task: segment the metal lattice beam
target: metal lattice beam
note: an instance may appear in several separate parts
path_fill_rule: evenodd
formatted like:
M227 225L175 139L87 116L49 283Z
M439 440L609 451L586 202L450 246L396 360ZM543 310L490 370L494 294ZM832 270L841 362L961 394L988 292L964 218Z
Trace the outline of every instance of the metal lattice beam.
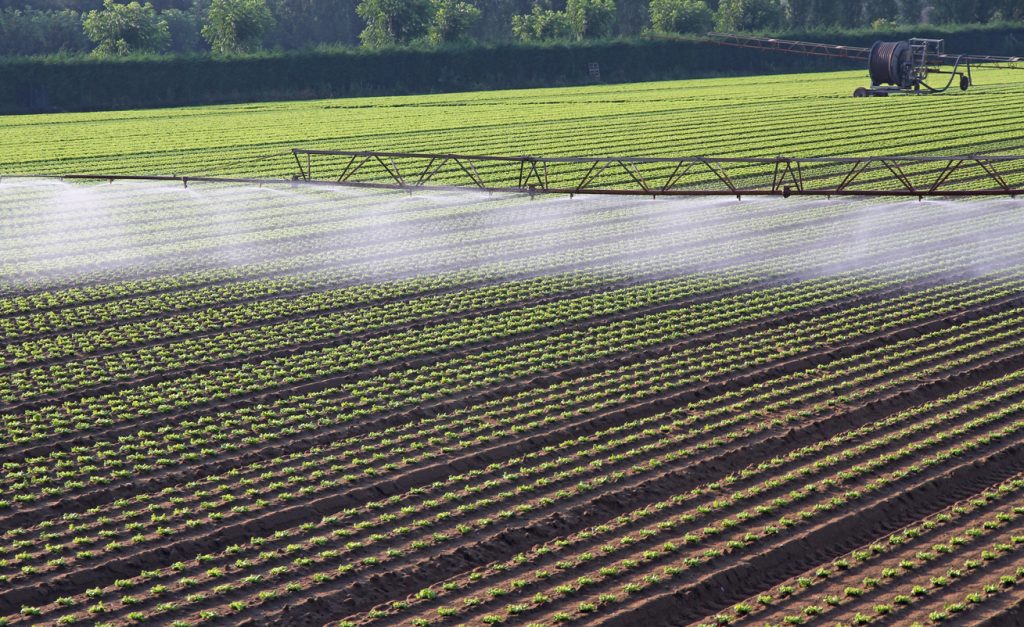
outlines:
M727 46L792 53L804 55L867 61L870 54L870 48L847 46L840 45L747 36L742 35L712 32L708 34L708 38L714 43Z
M779 157L764 158L656 157L542 157L359 151L309 150L296 148L292 150L299 168L297 179L316 183L311 167L315 159L319 175L348 185L400 189L433 188L556 194L604 194L650 196L901 196L922 198L928 196L1015 196L1024 192L1024 156L882 156L803 158ZM363 166L375 163L379 166L373 170Z
M304 184L411 191L421 189L575 195L580 194L638 196L779 196L949 197L1024 196L1024 155L902 156L826 157L822 158L596 157L532 157L357 151L292 149L299 173L290 179L189 176L88 174L16 176L22 178L117 181L122 180L174 181L184 183Z
M734 47L790 53L812 56L867 61L871 52L870 48L749 36L726 33L710 32L707 36L712 43ZM983 65L990 68L1003 69L1024 69L1024 57L1019 57L988 55L960 55L940 53L927 53L922 61L930 65L951 65L960 64Z

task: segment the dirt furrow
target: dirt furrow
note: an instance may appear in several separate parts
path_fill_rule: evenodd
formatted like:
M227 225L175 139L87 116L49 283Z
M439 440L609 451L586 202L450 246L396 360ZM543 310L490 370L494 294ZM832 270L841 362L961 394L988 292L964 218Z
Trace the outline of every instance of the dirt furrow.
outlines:
M409 410L390 412L377 418L325 429L314 435L233 455L228 459L217 459L204 466L210 473L222 471L336 439L400 425L425 412L430 415L465 408L477 402L509 395L534 387L549 385L576 377L603 371L641 359L663 355L690 346L727 339L743 331L735 330L711 337L700 336L669 345L585 364L560 371L486 388L456 400L444 399ZM755 383L765 382L775 377L882 346L888 342L912 338L1001 311L1018 307L1021 303L1011 298L983 304L950 316L940 316L891 331L871 334L840 346L827 346L792 359L739 373L722 381L662 398L655 398L629 410L631 415L639 411L659 411L665 408ZM43 519L55 506L63 511L80 511L120 498L127 490L133 493L171 485L195 474L169 469L141 482L135 480L97 488L88 492L0 516L4 524L30 525ZM582 420L589 430L596 430L608 422L600 415ZM136 428L109 429L94 437L116 437L134 432ZM54 448L31 448L24 456L47 454ZM625 419L625 411L613 412L614 420ZM265 401L267 397L259 397L252 402ZM757 327L764 327L764 322L756 322ZM559 428L573 429L573 424ZM73 443L58 449L67 450Z
M434 559L445 559L454 552L462 552L474 555L474 560L485 556L492 550L490 546L494 539L490 530L483 529L476 531L459 531L459 547L441 547L429 550L430 556L420 555L420 563L433 564ZM564 512L571 514L596 503L600 506L599 499L595 500L592 496L584 494L568 500L562 499L558 504L535 509L531 519L520 522L515 529L521 529L545 523L555 511ZM395 571L403 572L409 568L401 562L392 566L371 569L359 575L359 581L365 582L367 578L377 582L386 581L394 576ZM556 481L545 486L543 493L534 494L529 498L535 502L545 495L550 496L561 488L577 481L585 481L595 478L588 476L577 476L564 482ZM636 501L637 486L644 486L650 483L642 478L627 485L618 484L613 490L613 496L627 494L625 498L631 502ZM635 460L626 460L615 464L604 464L596 474L601 475L624 469L632 464ZM476 518L495 513L509 504L496 503L490 506L473 511ZM691 461L660 466L659 470L676 470L681 473L695 466ZM455 519L449 523L431 526L434 532L452 532L459 521ZM742 448L732 447L733 452L738 449L746 452L757 451L757 444L763 440L754 439L745 442ZM373 548L345 554L347 559L356 559L374 554ZM373 510L375 515L393 513L405 502L400 502L392 507ZM841 470L857 462L849 460L832 470ZM729 457L730 449L718 449L722 452L715 459ZM264 572L269 568L278 565L276 561L261 566L260 570ZM488 496L489 491L474 493L475 499ZM591 565L595 569L602 565L604 559L600 558ZM969 419L964 417L949 424L958 424ZM845 414L840 414L828 420L841 420ZM770 451L757 458L765 459L774 452ZM644 519L651 523L657 521L656 517ZM192 587L192 592L201 591L202 587ZM361 536L349 536L349 540L358 540ZM231 601L233 595L228 595L223 602ZM393 590L392 585L383 585L384 589ZM286 558L278 561L285 565L288 561ZM889 448L897 448L901 444L895 443ZM770 498L772 494L765 494L763 498ZM735 485L736 490L741 489L742 485ZM405 585L401 581L393 585ZM751 479L750 482L756 483L758 479ZM885 448L872 452L877 454ZM779 488L784 493L787 488ZM263 547L273 547L272 543ZM659 477L664 475L659 473L655 478ZM700 438L690 443L695 444ZM911 391L910 394L920 398ZM246 571L250 574L257 571ZM850 428L859 426L854 424ZM500 490L500 486L493 489ZM558 559L552 555L551 559Z
M919 483L820 524L796 537L787 539L758 554L744 559L726 568L709 573L696 582L661 592L600 620L600 624L617 627L637 624L664 625L669 615L676 622L700 620L802 571L873 541L901 526L939 510L1024 469L1024 456L1019 439L979 459L968 460L948 469L941 469L942 475Z
M568 425L524 440L515 440L491 449L415 469L339 495L320 498L192 537L186 532L169 545L119 557L83 570L54 578L47 589L48 596L72 593L87 582L100 583L134 572L156 567L272 531L314 520L345 508L352 507L441 479L452 472L482 467L523 451L595 431L616 422L657 413L674 406L787 373L885 343L885 338L875 338L856 345L850 345L768 367L743 376L685 391L666 399L659 399L589 418L579 424ZM830 427L826 424L775 435L757 444L743 446L636 487L633 492L649 500L669 489L680 489L679 482L691 487L744 467L749 459L767 458L841 431L845 425L869 420L882 411L893 411L922 399L947 394L950 388L948 381L937 381L924 384L901 401L887 401L884 407L868 406ZM1024 366L1024 355L1019 353L1004 360L993 360L953 380L960 386L987 379L1008 368ZM0 597L12 605L19 603L42 603L34 589L21 589ZM74 499L75 509L81 509L96 500ZM5 519L5 524L29 524L31 519ZM118 498L124 491L107 490L107 499ZM52 510L38 510L34 520ZM614 495L598 501L616 501Z
M202 413L215 412L249 406L277 398L323 390L352 384L360 380L384 375L406 369L442 363L449 359L468 356L496 348L512 346L526 341L545 338L555 334L552 326L538 331L518 334L502 341L489 340L450 350L424 354L412 359L400 360L387 364L370 366L340 375L319 378L300 384L282 384L217 402L206 401L185 411L174 412L95 430L79 430L71 434L7 448L0 452L0 461L18 461L31 456L46 455L56 450L67 450L80 441L89 441L96 437L118 437ZM724 340L749 332L810 319L856 305L879 300L886 295L900 294L914 286L908 285L889 289L873 295L861 295L837 299L824 304L797 310L775 317L762 319L679 340L657 343L640 351L627 351L616 357L606 357L559 372L548 372L494 385L485 394L492 394L510 390L519 391L525 387L554 382L555 378L589 373L645 358L664 354L681 346ZM633 319L684 305L693 297L685 297L677 303L661 304L595 317L579 322L560 325L559 330L584 330L599 327L612 321ZM1024 304L1024 295L996 300L985 305L997 307ZM431 407L432 411L443 411L445 406L465 406L466 394ZM423 411L422 404L416 411Z
M858 427L879 415L879 408L870 405L862 408L861 416L854 412L824 419L800 429L791 429L784 435L774 435L730 448L716 450L714 455L669 469L651 478L642 477L596 496L583 495L567 502L559 503L555 512L540 511L537 516L493 535L469 534L463 538L464 544L454 548L445 548L406 567L400 564L374 570L374 574L351 584L332 584L318 596L318 603L331 602L333 616L347 615L366 610L381 602L413 594L421 588L494 561L508 559L528 546L536 545L579 530L601 524L629 509L636 509L709 483L770 458L782 456L793 450L843 431ZM907 395L919 400L947 396L951 391L944 385L924 384L933 388L934 396L921 394L921 390ZM977 372L962 382L964 386L988 379L991 373ZM883 411L887 415L900 409L898 405ZM910 407L919 403L911 400Z

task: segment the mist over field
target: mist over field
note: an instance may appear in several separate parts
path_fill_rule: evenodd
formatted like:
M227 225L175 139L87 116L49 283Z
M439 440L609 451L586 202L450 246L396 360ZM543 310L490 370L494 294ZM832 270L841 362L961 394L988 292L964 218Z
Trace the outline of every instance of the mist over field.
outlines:
M0 624L507 624L706 624L1012 622L1020 616L1024 471L1024 200L1007 198L942 199L558 196L427 190L409 192L279 183L71 182L10 174L164 174L280 179L297 175L291 147L510 155L758 156L931 155L1020 153L1020 81L1008 70L984 74L966 96L849 99L863 72L537 90L18 117L0 122L0 466ZM943 157L884 162L806 160L797 189L885 190L1005 191L1024 182L1013 160L968 163L952 177ZM593 187L661 189L777 189L779 159L680 170L674 160L602 170ZM575 190L593 163L587 158L544 169L544 180ZM430 168L398 158L360 171L363 183L389 169L412 181ZM470 178L499 186L522 182L514 159ZM338 180L348 159L311 160L314 181ZM455 186L469 173L450 162L430 182Z
M179 185L127 182L92 184L8 178L0 186L0 264L6 289L34 288L129 280L188 271L252 267L273 262L284 264L272 272L283 275L330 271L345 274L348 282L386 281L449 271L485 271L504 266L503 278L572 271L638 275L639 279L725 271L747 264L797 259L786 273L795 279L830 276L925 259L920 271L958 275L987 272L1021 260L1007 255L1003 245L1024 234L1023 202L1006 199L959 201L904 201L699 198L656 199L591 196L526 196L444 191L389 192L295 186ZM550 262L527 268L513 262L539 255Z
M158 0L40 0L40 6L0 9L0 50L61 49L60 56L6 58L0 65L0 110L0 165L0 627L84 625L422 627L474 626L1024 625L1024 71L959 54L1024 54L1024 0L714 0L357 0ZM309 49L326 23L349 17L348 38L381 50ZM524 40L477 49L470 40L499 33ZM948 91L932 66L949 60ZM208 45L215 53L161 56ZM78 30L90 43L64 46Z

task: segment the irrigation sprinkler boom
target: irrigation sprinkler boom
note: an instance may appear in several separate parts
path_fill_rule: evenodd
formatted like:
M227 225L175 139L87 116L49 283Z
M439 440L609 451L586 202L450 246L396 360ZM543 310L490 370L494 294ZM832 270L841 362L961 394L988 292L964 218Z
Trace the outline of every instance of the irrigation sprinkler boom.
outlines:
M0 175L0 185L7 178L34 178L91 181L177 181L187 187L192 183L229 183L253 185L302 185L335 186L404 191L441 190L575 195L579 194L658 197L768 196L785 198L809 196L914 197L963 197L1024 196L1024 155L910 156L873 156L806 158L776 157L544 157L326 150L293 148L290 153L299 169L291 179L193 176L96 174Z
M946 54L944 40L916 38L897 42L876 42L869 48L755 37L731 34L709 33L708 37L712 42L722 45L823 57L863 61L867 64L872 83L870 88L861 87L854 92L854 96L884 96L900 93L924 94L946 92L959 78L959 88L965 92L973 83L972 66L1007 69L1024 69L1024 57ZM944 86L932 86L927 81L931 74L946 74L950 77Z
M926 197L1018 196L1024 193L1024 156L884 156L801 158L779 157L757 158L661 157L559 157L507 156L297 149L291 151L300 173L294 179L304 182L390 189L472 189L488 192L518 192L534 194L593 194L649 196L861 196Z

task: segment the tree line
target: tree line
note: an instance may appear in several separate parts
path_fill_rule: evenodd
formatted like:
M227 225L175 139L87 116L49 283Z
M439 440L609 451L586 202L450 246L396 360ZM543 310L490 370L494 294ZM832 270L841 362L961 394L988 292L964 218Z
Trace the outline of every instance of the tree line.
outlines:
M64 53L109 56L173 53L211 53L225 55L260 51L309 49L319 46L360 46L376 48L398 45L429 46L456 43L491 43L513 41L561 41L643 36L648 34L701 33L714 29L733 31L802 31L824 29L890 28L902 24L961 24L1024 20L1024 0L152 0L146 3L111 0L35 0L31 3L0 0L0 55L11 56Z

